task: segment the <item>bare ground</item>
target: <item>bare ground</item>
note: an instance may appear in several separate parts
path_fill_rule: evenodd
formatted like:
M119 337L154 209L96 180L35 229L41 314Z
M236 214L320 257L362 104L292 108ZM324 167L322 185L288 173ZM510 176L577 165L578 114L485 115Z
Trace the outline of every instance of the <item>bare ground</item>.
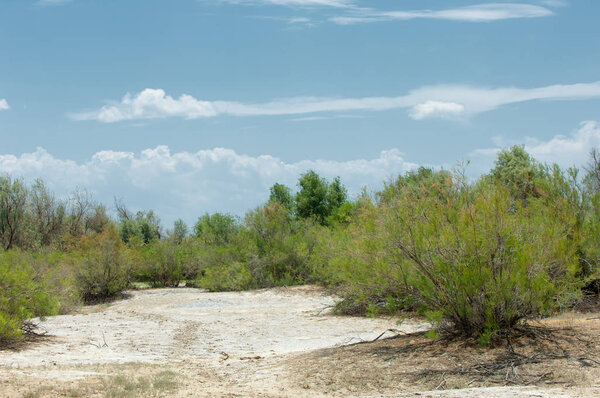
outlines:
M40 323L49 336L32 340L17 350L0 351L0 396L12 397L96 396L101 397L169 396L182 397L278 397L363 396L380 397L429 396L433 397L600 396L600 318L589 315L568 315L546 321L543 327L529 331L493 349L481 348L472 342L456 341L433 341L424 336L427 324L409 319L398 325L396 319L339 317L329 314L334 298L318 288L308 286L244 292L207 293L194 289L158 289L132 292L130 299L109 304L87 307L77 314L52 317ZM388 329L396 329L371 343Z

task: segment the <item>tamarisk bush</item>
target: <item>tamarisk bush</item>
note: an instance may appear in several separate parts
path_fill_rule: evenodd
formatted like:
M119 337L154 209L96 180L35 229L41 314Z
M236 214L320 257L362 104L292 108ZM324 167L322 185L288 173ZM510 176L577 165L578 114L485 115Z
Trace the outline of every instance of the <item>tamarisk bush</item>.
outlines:
M329 259L329 275L338 275L348 310L348 301L367 302L359 296L382 301L382 305L394 304L399 308L416 310L424 314L442 329L463 335L478 336L484 343L498 333L512 329L522 320L540 317L576 299L580 283L577 251L578 241L573 232L576 216L566 201L556 200L552 207L542 198L532 197L525 201L510 194L509 188L485 178L468 185L463 177L445 172L423 173L411 174L386 187L375 203L367 203L353 225L347 228L348 237L339 240L338 254Z
M41 275L34 267L35 261L31 256L18 250L0 253L0 347L6 344L22 338L30 318L56 314L59 306L57 298L48 291L48 287L41 280Z

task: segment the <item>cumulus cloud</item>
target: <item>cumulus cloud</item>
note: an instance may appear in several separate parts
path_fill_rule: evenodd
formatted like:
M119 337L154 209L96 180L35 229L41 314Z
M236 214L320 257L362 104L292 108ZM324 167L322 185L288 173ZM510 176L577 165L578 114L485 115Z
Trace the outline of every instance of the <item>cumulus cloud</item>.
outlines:
M422 19L432 19L471 22L490 22L509 19L532 18L537 18L550 16L554 14L551 10L543 6L527 4L507 3L493 3L489 4L480 4L463 7L439 10L390 11L382 11L366 8L354 9L351 14L340 16L336 16L329 19L336 24L344 25L384 21Z
M378 111L406 108L411 108L408 115L417 120L434 117L467 116L492 110L507 104L536 100L579 100L600 97L600 82L565 85L554 85L536 88L482 88L458 85L427 86L414 90L403 96L391 97L337 98L305 97L297 97L262 103L249 104L233 101L210 101L197 99L187 94L174 98L161 89L146 89L135 95L126 94L121 101L108 104L95 111L74 113L69 116L76 120L95 120L106 123L111 123L126 120L134 120L176 117L191 119L225 116L259 116L298 115L322 112Z
M84 162L56 158L41 147L34 152L20 155L0 155L0 173L8 173L16 177L21 176L30 181L39 177L44 179L57 194L67 195L77 187L88 188L98 200L110 205L115 197L121 197L132 209L154 209L168 225L179 216L191 223L205 212L225 211L240 215L265 201L268 196L268 190L276 181L294 187L300 174L309 169L315 170L321 175L330 179L338 175L348 187L351 195L357 195L364 185L378 189L383 181L397 174L412 169L417 165L406 161L397 149L383 151L375 159L359 159L346 161L308 160L290 163L269 155L253 156L239 154L230 149L218 148L193 152L182 152L172 153L166 145L138 152L100 151Z
M555 163L564 168L575 166L580 167L584 166L588 161L591 149L596 148L600 148L600 124L595 121L586 121L581 123L578 129L574 131L568 136L562 135L557 135L548 140L542 140L535 138L527 137L521 142L516 142L513 144L523 144L526 151L539 161L550 164ZM486 170L493 165L496 155L501 148L497 147L493 148L478 149L472 152L470 156L474 161L476 166L476 170L480 172Z
M6 110L10 109L10 107L6 99L0 99L0 111L2 110Z

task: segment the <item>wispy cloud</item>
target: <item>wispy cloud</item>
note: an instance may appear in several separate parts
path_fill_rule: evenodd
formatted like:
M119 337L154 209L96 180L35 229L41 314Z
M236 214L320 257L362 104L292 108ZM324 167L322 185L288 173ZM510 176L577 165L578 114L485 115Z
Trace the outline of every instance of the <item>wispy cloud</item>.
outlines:
M340 115L324 116L313 116L297 118L290 119L290 121L295 122L317 121L321 120L342 119L353 119L362 118L364 117L360 115L348 114L338 114Z
M431 101L425 101L427 102L414 106L409 113L410 117L416 120L421 120L429 118L451 118L461 116L465 111L464 105L451 102Z
M563 0L538 0L539 3L546 6L553 7L564 7L568 5L567 1Z
M39 0L35 3L38 5L43 6L53 6L64 5L71 2L73 0Z
M6 99L0 99L0 111L2 110L6 110L10 109L10 107Z
M331 17L330 21L342 25L398 20L427 19L432 19L471 22L489 22L510 19L533 18L547 17L553 15L553 11L545 7L537 5L512 3L492 3L490 4L480 4L463 7L438 10L387 11L383 11L367 8L356 8L346 15Z
M274 5L298 8L328 8L336 10L341 14L325 17L331 22L341 25L347 25L387 21L403 21L417 19L431 19L470 22L490 22L511 19L536 18L547 17L555 14L550 8L556 8L566 5L562 0L540 0L539 4L515 3L483 3L460 7L439 9L399 10L382 10L365 6L369 2L356 0L220 0L221 3L244 5Z
M126 120L135 120L177 117L188 119L207 118L221 116L261 116L298 115L327 112L378 111L407 108L409 116L417 121L432 118L460 118L492 110L507 104L538 100L581 100L600 97L600 82L565 85L554 85L536 88L483 88L455 85L427 86L414 90L403 96L391 97L337 98L305 97L297 97L261 103L244 103L233 101L210 101L197 99L190 95L185 94L177 98L167 95L163 89L146 89L135 95L126 94L120 102L110 103L94 111L73 113L69 116L75 120L94 120L106 123L111 123Z
M9 173L16 177L22 176L28 180L43 178L53 190L62 195L67 195L77 187L89 189L99 201L110 204L115 196L122 197L128 205L136 209L155 209L164 221L171 222L180 216L192 222L205 212L225 211L241 214L267 200L269 187L278 182L294 187L300 174L311 169L330 179L339 175L352 196L358 195L364 185L378 190L384 181L397 174L415 168L416 164L404 160L402 153L396 149L383 151L373 159L353 159L345 161L317 160L304 160L296 162L287 162L269 155L251 156L240 154L230 149L218 148L193 152L172 152L164 145L137 153L116 151L101 151L81 162L58 158L41 148L32 153L0 155L0 173Z
M353 6L354 1L350 0L220 0L221 3L225 3L247 5L275 5L293 7L309 7L322 6L340 8L345 8Z

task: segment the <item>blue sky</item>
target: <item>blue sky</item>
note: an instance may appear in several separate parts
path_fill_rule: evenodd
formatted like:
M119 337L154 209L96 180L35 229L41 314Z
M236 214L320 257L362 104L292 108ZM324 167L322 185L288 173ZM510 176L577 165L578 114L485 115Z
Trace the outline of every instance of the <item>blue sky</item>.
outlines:
M155 209L167 225L179 216L191 223L204 212L223 211L241 215L266 199L268 187L277 181L294 186L298 174L312 167L326 177L341 176L355 196L363 185L376 190L384 180L418 165L452 168L460 160L471 160L470 175L488 171L497 148L522 142L540 161L582 166L590 149L600 145L600 32L597 28L600 2L580 0L479 1L379 0L144 0L113 1L89 0L2 0L0 12L0 171L31 180L41 176L63 198L77 187L90 190L98 200L111 204L116 195L134 209Z

